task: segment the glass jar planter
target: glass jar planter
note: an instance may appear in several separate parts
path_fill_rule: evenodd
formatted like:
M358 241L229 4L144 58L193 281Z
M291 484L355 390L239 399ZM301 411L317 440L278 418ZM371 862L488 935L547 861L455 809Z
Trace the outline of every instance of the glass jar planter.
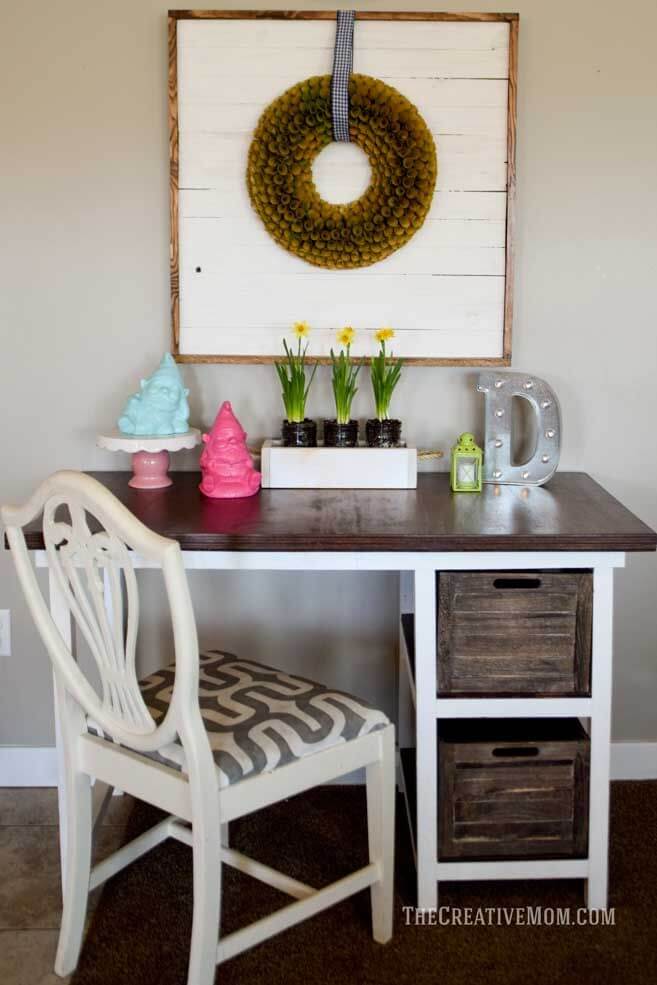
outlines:
M282 426L282 439L284 447L316 447L317 443L317 426L315 421L307 418L300 422L284 420Z
M346 423L339 423L336 419L324 420L324 445L327 447L356 447L358 443L358 422L353 419Z
M367 420L366 425L366 438L368 447L389 448L400 446L401 441L401 434L402 424L400 420L396 419L385 419L381 420L376 418Z

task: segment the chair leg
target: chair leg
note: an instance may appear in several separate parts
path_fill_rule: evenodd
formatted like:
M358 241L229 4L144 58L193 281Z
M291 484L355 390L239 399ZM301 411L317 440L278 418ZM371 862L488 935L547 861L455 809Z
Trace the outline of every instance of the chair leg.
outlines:
M381 758L366 767L367 815L368 819L369 853L370 862L377 862L381 871L381 879L370 887L371 897L373 938L383 944L392 938L393 924L394 856L396 783L395 776L394 726L390 725L380 732Z
M200 817L192 825L193 874L194 887L193 894L193 920L188 977L188 985L213 985L216 971L221 901L221 841L219 823L213 828Z
M55 971L57 975L64 977L72 973L77 965L81 948L87 909L91 863L92 831L92 799L90 778L86 774L75 772L69 768L64 782L68 807L66 823L63 907L61 926L55 963Z

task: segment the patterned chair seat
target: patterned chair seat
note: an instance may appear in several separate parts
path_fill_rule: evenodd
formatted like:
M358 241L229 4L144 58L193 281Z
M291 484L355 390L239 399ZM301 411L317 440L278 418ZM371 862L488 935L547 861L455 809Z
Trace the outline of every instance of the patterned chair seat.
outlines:
M390 722L385 715L361 700L343 692L332 690L315 682L219 651L200 653L199 693L201 713L206 727L217 768L220 788L258 774L272 771L278 767L382 728ZM143 698L155 721L159 722L167 712L173 690L175 664L139 682ZM175 744L155 756L170 765L184 770L183 748Z

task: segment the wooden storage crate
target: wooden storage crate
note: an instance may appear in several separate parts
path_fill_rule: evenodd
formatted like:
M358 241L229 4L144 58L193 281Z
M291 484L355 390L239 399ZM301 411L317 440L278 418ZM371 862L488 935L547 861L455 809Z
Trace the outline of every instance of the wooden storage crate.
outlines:
M592 573L576 571L501 572L445 572L438 575L438 685L441 695L504 694L581 696L590 694L592 611Z
M513 720L457 720L439 723L439 856L440 860L513 858L586 857L588 844L589 757L590 741L577 719L517 719Z

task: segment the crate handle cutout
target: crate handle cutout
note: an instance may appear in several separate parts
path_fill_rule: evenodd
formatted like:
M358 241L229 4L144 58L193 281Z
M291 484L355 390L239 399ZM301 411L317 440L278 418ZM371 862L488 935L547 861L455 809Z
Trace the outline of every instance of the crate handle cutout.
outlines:
M499 589L535 589L540 588L542 583L540 578L526 578L528 579L510 577L508 578L498 578L494 579L493 584L494 588Z
M495 757L504 757L525 758L534 757L539 755L539 748L535 746L533 747L500 747L492 749L492 755Z

